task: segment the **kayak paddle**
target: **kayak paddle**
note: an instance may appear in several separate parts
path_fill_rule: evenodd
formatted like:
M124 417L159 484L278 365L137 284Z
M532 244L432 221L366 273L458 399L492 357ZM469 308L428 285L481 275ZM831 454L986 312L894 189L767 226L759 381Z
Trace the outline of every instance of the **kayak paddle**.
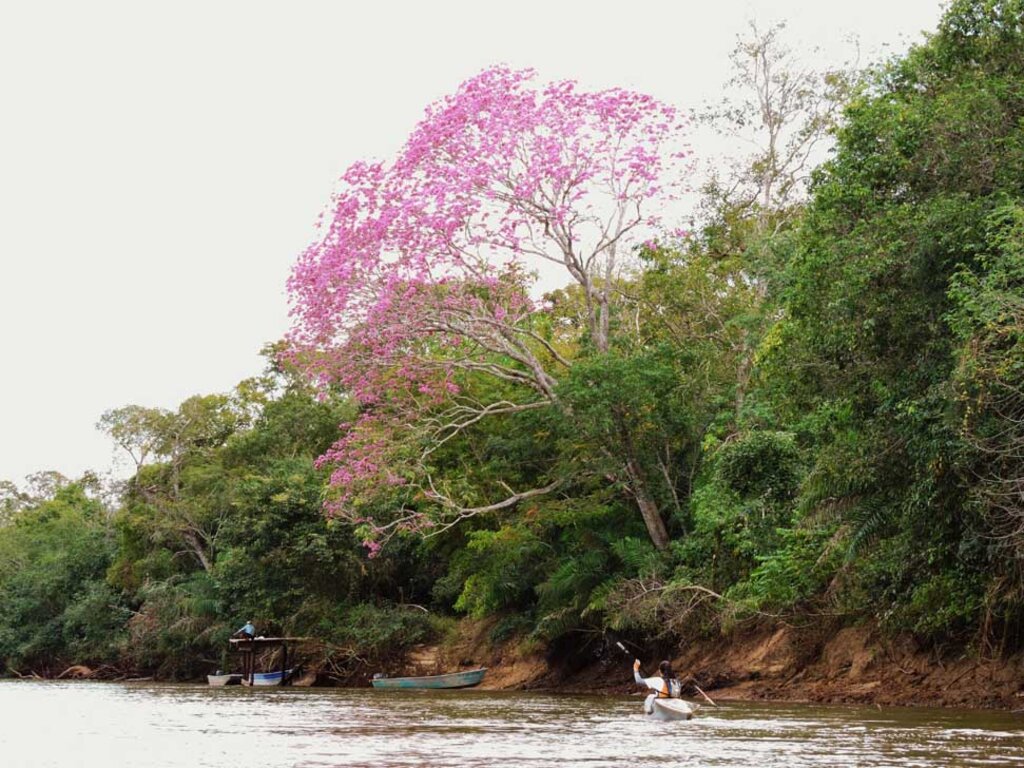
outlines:
M713 706L717 708L718 706L693 680L692 675L689 679L692 685L705 700ZM616 644L627 656L634 656L625 647L622 643L617 641ZM640 672L643 673L642 667Z

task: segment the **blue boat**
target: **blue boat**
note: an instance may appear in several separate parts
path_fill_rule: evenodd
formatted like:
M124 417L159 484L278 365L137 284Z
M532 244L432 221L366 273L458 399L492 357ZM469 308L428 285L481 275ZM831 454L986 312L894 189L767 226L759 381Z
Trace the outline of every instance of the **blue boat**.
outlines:
M241 681L243 685L251 685L255 687L266 686L278 686L282 684L282 681L290 677L295 669L287 669L289 670L261 673L254 673L252 682L244 678Z
M375 677L372 681L373 688L390 689L453 689L473 687L481 682L487 670L485 667L461 672L429 676L391 678L383 677Z

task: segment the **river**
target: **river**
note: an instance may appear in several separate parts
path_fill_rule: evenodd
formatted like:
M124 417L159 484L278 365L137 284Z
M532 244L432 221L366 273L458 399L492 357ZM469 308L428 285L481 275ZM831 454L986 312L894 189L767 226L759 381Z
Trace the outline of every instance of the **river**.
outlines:
M641 698L555 695L499 692L377 692L370 690L212 688L186 685L0 681L0 766L7 768L195 768L205 766L244 766L248 768L283 768L323 766L560 766L757 766L1024 766L1024 718L1010 713L723 702L718 709L704 708L692 722L658 723L641 715Z

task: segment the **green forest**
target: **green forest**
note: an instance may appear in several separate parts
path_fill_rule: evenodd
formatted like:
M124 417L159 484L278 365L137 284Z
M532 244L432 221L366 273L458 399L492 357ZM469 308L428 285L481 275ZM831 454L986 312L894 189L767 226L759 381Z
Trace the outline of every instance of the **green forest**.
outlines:
M319 462L361 407L340 387L315 388L275 341L265 349L266 368L227 393L194 396L173 410L126 404L103 414L98 425L134 466L132 477L111 489L91 475L74 480L42 472L28 486L0 485L0 673L53 676L75 663L117 674L188 680L229 664L226 639L248 618L264 633L318 637L321 668L339 681L398 662L413 645L444 639L463 617L485 620L491 639L582 663L599 659L619 639L637 648L668 649L779 622L840 627L872 622L888 637L907 637L938 654L1010 655L1024 649L1024 0L954 0L936 30L904 53L866 69L810 72L792 66L778 27L754 32L736 48L735 100L700 117L717 130L753 126L768 142L707 179L689 236L645 243L615 286L608 345L593 344L576 286L551 292L532 318L538 336L573 362L556 384L563 409L528 409L469 425L430 454L432 476L440 487L485 506L496 488L556 488L427 531L393 528L381 539L357 521L326 514L331 466ZM427 507L433 499L398 486L373 489L357 500L367 519L384 519L394 506ZM502 398L493 381L467 378L460 384L486 402ZM811 169L813 150L826 142L833 148ZM620 475L622 456L629 456L630 488ZM404 445L388 453L400 465Z

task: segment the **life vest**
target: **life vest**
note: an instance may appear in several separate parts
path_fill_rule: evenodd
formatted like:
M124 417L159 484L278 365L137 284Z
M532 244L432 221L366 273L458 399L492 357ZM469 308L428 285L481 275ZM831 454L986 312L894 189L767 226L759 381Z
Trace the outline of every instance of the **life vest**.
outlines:
M667 680L663 679L663 684L661 690L657 691L657 698L681 698L681 693L682 689L680 681L674 678Z

